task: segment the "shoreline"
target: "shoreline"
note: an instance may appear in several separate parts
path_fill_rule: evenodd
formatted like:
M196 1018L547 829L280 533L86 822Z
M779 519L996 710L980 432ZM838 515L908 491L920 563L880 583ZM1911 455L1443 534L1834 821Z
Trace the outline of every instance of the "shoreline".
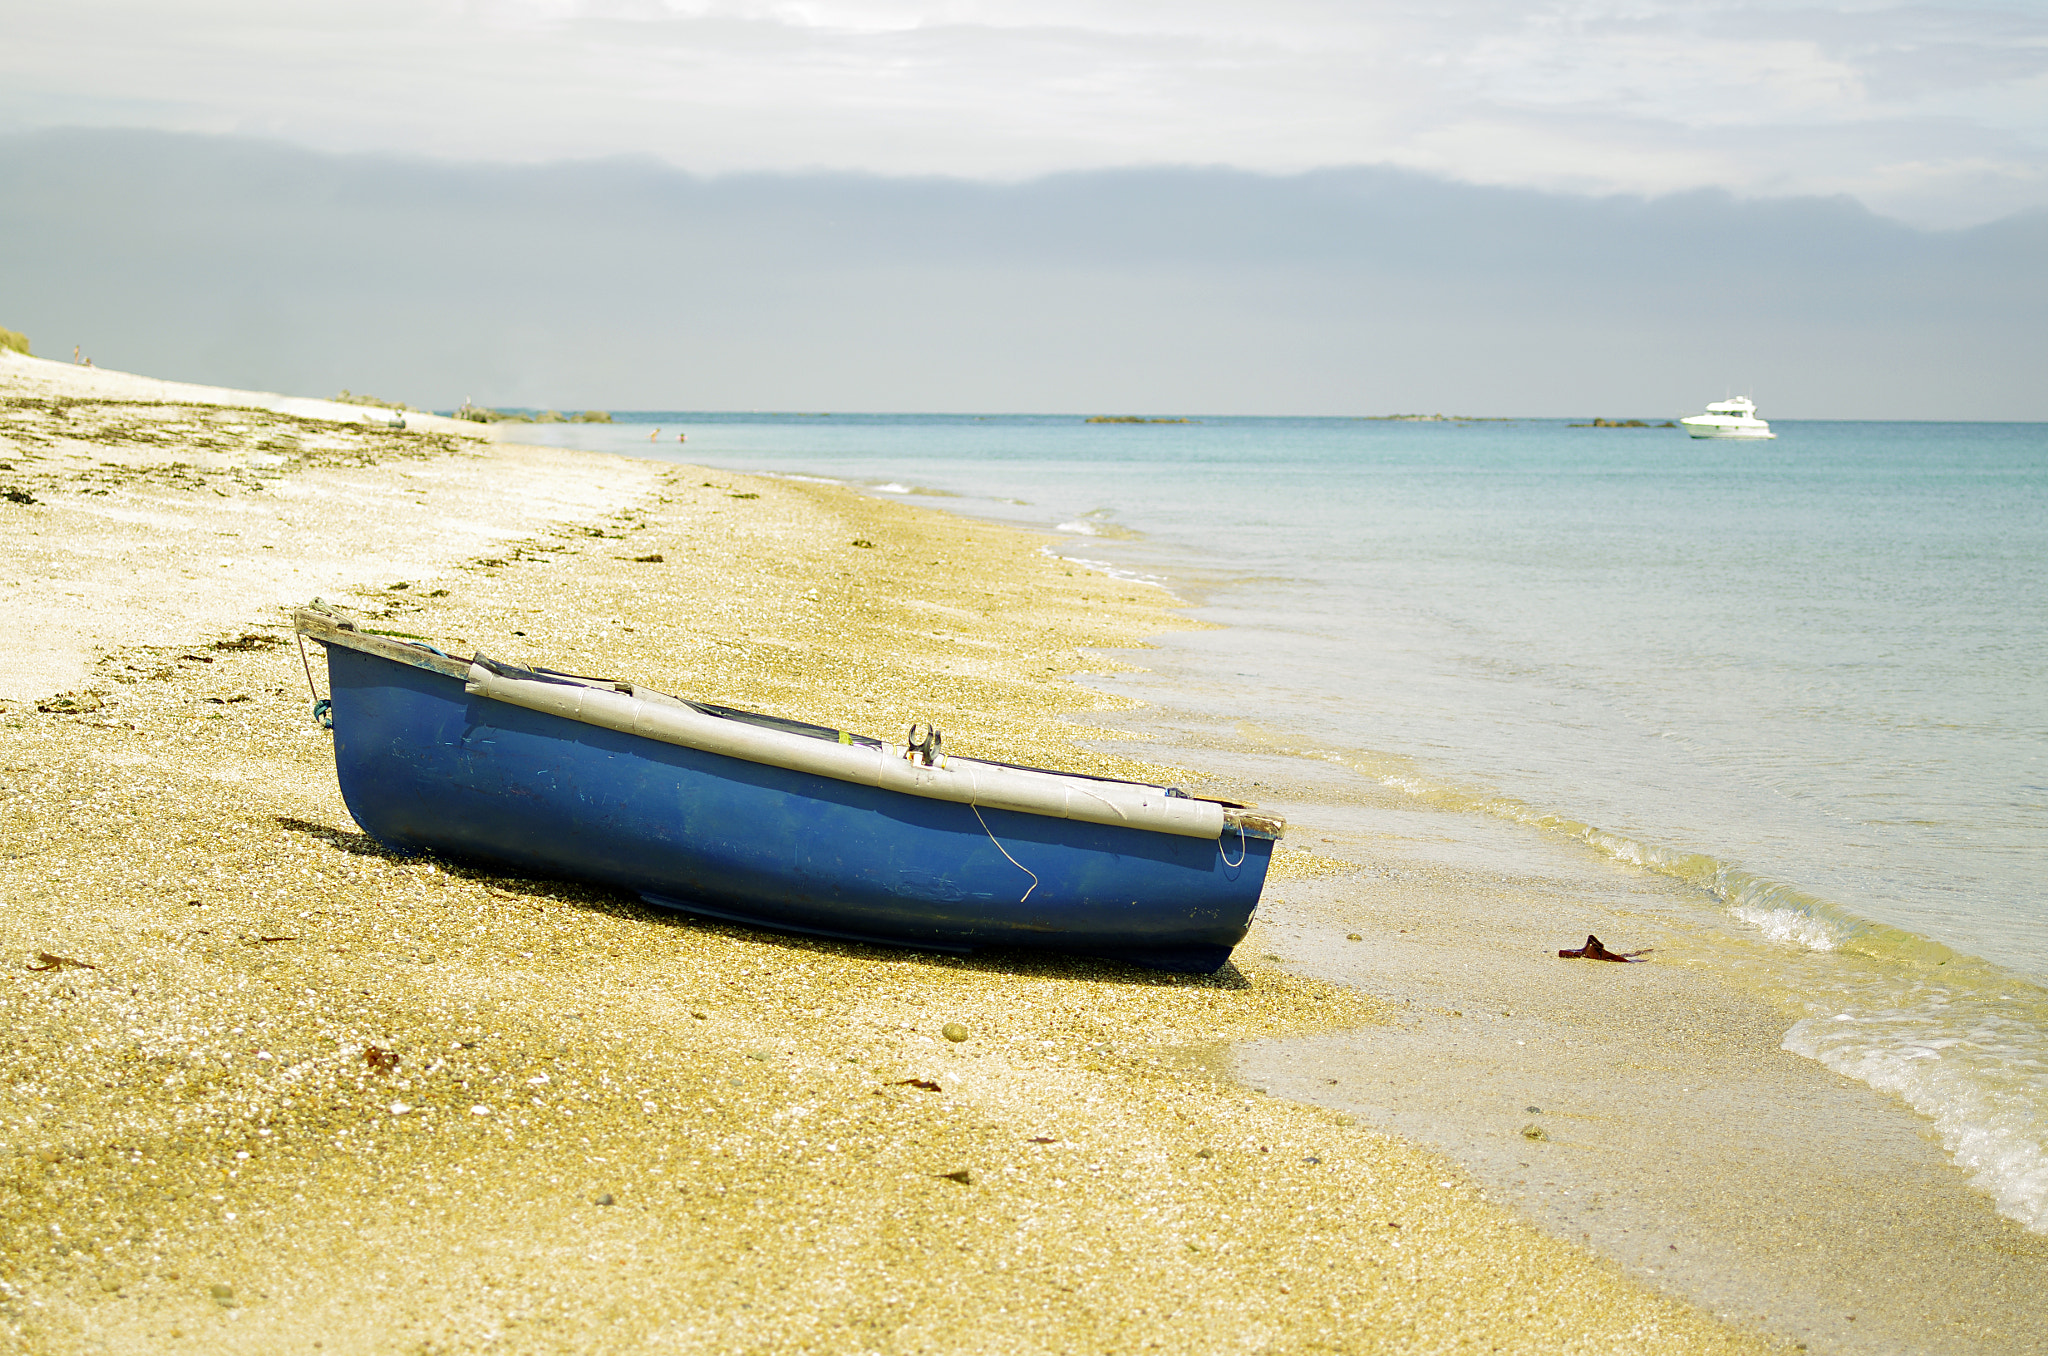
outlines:
M1325 1109L1246 1093L1218 1074L1219 1051L1249 1039L1369 1028L1389 1015L1376 999L1269 963L1263 923L1220 979L1198 981L1055 957L932 957L693 922L593 889L389 856L352 830L284 628L184 607L186 583L144 558L125 612L149 611L157 630L104 648L68 707L37 691L7 703L0 947L25 961L1 998L10 1035L0 1108L0 1328L39 1348L384 1349L401 1340L494 1349L1211 1349L1263 1346L1770 1349L1519 1220L1446 1160ZM386 580L375 556L301 561L305 590L378 611L407 629L860 730L936 717L956 747L1085 770L1136 771L1140 762L1106 747L1118 703L1070 680L1114 666L1089 656L1183 624L1156 597L1041 553L1042 537L814 484L652 464L657 481L548 517L474 521L460 477L407 486L421 577ZM269 513L320 468L286 467L274 481L50 486L0 520L8 537L123 511ZM345 468L363 486L476 461L546 481L629 462L592 453L540 463L502 444ZM177 452L138 443L137 466L166 466ZM932 1035L947 1020L971 1030L959 1046ZM280 535L270 554L291 558L307 534Z
M1238 769L1221 794L1262 795L1288 818L1294 839L1277 858L1261 912L1268 946L1293 972L1369 991L1393 1006L1393 1020L1355 1031L1252 1041L1232 1051L1231 1074L1263 1091L1343 1112L1454 1159L1493 1195L1556 1236L1580 1242L1659 1290L1814 1351L2028 1352L2048 1325L2048 1299L2037 1286L2048 1240L2011 1218L1942 1148L1931 1122L1896 1097L1789 1050L1787 1029L1819 1009L1788 1007L1776 974L1700 891L1674 877L1620 861L1571 836L1427 801L1217 707L1190 706L1212 664L1169 638L1141 674L1109 676L1100 687L1147 704L1123 720L1140 731L1120 746L1139 755ZM1652 947L1649 965L1618 967L1556 958L1592 931L1617 948Z
M1284 748L1282 732L1246 727L1220 671L1257 666L1210 650L1229 638L1171 635L1142 657L1144 670L1106 674L1090 686L1140 705L1118 722L1137 729L1115 746L1141 759L1207 770L1212 795L1282 800L1299 843L1284 844L1262 908L1259 941L1298 973L1402 1000L1394 1021L1356 1032L1257 1040L1230 1053L1225 1066L1242 1084L1347 1113L1445 1154L1547 1232L1588 1245L1646 1283L1749 1327L1822 1351L2028 1352L2048 1321L2048 1299L2033 1284L2048 1246L1944 1140L1931 1116L1878 1084L1808 1057L1792 1037L1836 1010L1796 994L1799 959L1756 955L1756 938L1733 936L1727 908L1686 876L1638 865L1606 844L1401 793L1334 753ZM1554 948L1579 942L1588 928L1656 944L1658 973L1556 963ZM1170 570L1151 581L1199 621L1232 580ZM1384 1096L1360 1087L1356 1074L1377 1067L1398 1071ZM1490 1024L1472 1000L1483 988L1517 1020ZM1617 978L1626 1006L1608 1011L1607 974L1637 976L1650 993ZM1072 554L1089 538L1058 536L1055 549ZM1537 1056L1542 1046L1564 1054L1562 1066ZM1360 925L1370 946L1346 944Z

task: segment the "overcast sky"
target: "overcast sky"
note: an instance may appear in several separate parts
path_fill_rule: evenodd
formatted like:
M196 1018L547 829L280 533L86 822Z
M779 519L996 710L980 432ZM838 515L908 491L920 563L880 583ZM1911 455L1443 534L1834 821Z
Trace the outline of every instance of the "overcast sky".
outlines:
M1744 195L1848 195L1916 225L1961 226L2048 204L2048 2L2034 0L1234 0L183 0L0 0L0 132L78 125L245 134L325 149L526 162L639 153L692 173L824 169L1012 180L1061 170L1175 164L1281 171L1379 164L1428 171L1461 182L1593 193L1658 194L1712 186Z
M103 364L203 381L320 393L345 386L424 404L727 408L1665 415L1747 388L1779 416L2048 419L2048 1L1726 0L1350 0L347 0L0 0L0 321L54 354L80 343Z
M224 384L327 395L344 386L439 409L461 402L551 407L1325 414L1402 412L1668 417L1747 389L1776 417L2048 419L2048 213L1950 232L1910 228L1841 198L1738 199L1717 189L1645 200L1463 185L1411 171L1354 167L1280 176L1216 169L1096 170L1008 183L825 174L695 177L641 160L515 167L314 152L275 143L185 134L73 131L0 138L0 320L58 357L79 343L104 366Z

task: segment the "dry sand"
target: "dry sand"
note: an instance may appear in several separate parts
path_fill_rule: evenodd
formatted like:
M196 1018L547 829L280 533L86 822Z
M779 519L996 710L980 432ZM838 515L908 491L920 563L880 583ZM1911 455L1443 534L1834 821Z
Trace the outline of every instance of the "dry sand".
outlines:
M651 491L660 469L646 463L539 448L493 447L484 426L412 415L404 432L360 423L357 407L285 398L219 391L0 353L0 493L10 493L5 573L0 575L0 613L35 642L0 651L0 699L26 701L83 686L106 654L127 646L167 648L248 625L276 622L279 608L361 584L403 582L429 594L459 561L557 522L612 513Z
M276 426L180 416L176 429L101 402L95 456L123 470L94 480L41 441L0 452L35 503L0 502L10 614L24 596L69 658L17 671L0 727L0 1292L0 1341L31 1351L1726 1351L1768 1346L1520 1221L1445 1159L1330 1110L1255 1094L1222 1074L1230 1042L1384 1024L1392 1010L1363 992L1283 972L1256 929L1225 973L1207 980L1020 954L938 957L691 922L608 891L386 855L346 815L277 597L323 594L376 611L393 629L882 734L930 718L956 749L1115 772L1135 765L1102 749L1104 700L1072 682L1093 651L1180 624L1153 595L1058 562L1033 538L818 484L323 427L265 475L173 473L200 453L247 465ZM277 525L253 592L213 584L259 558L195 545L252 523Z
M443 434L479 441L496 439L495 427L416 411L397 412L387 408L316 398L177 382L109 369L39 358L14 350L0 349L0 393L45 398L258 410L323 423L362 427L382 427L398 416L411 431Z

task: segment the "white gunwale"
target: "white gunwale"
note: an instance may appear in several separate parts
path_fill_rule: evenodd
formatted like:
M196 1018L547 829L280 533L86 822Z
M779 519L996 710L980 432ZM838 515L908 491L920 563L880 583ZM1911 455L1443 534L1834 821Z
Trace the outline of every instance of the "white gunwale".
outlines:
M903 746L837 743L710 714L667 694L625 683L521 677L499 671L490 661L436 654L411 641L363 630L358 622L322 611L303 610L294 615L299 634L324 644L338 645L462 680L470 694L618 731L753 762L927 798L1058 818L1214 840L1228 830L1272 840L1284 836L1284 819L1247 806L1169 792L1165 787L1014 767L943 754L927 766Z

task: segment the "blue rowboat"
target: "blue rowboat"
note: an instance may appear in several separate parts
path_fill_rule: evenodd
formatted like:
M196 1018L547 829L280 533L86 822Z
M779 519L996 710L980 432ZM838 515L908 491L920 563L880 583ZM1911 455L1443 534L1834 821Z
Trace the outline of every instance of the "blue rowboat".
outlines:
M338 611L299 611L298 632L326 648L337 773L346 804L360 827L385 847L616 885L655 905L781 931L955 952L990 946L1030 947L1198 974L1218 970L1247 929L1284 823L1275 816L1168 788L950 756L931 730L898 745L796 721L679 699L626 683L528 669L367 632Z

